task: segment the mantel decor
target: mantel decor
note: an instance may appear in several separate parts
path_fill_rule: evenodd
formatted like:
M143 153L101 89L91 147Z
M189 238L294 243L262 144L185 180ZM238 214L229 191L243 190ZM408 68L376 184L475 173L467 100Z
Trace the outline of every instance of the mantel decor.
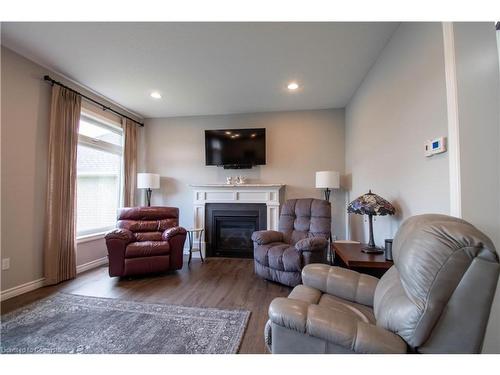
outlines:
M369 227L369 241L368 246L362 249L362 252L374 254L383 253L383 250L375 246L373 231L373 216L395 215L395 208L386 200L378 195L373 193L369 189L369 192L355 199L349 204L347 209L348 213L353 213L363 215L368 215Z

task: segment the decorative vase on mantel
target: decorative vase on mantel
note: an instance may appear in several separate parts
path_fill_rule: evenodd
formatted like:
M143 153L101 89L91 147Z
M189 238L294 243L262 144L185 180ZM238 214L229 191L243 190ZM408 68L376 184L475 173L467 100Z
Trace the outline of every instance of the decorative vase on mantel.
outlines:
M235 183L238 185L245 184L247 179L247 177L243 176L240 175L235 178Z

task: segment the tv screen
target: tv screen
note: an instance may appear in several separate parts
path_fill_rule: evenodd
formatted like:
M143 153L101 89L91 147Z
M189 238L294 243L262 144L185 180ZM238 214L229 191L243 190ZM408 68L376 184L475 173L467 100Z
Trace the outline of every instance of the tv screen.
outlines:
M233 129L211 130L205 130L205 143L206 165L224 166L226 168L250 168L255 165L264 165L266 162L265 128L258 128L256 129Z

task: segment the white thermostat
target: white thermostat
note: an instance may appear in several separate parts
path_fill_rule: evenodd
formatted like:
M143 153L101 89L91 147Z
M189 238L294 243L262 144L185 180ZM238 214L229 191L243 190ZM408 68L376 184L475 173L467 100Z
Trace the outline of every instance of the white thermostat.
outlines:
M440 137L426 141L424 145L425 149L425 155L426 157L430 157L436 154L438 154L442 153L446 151L446 137Z

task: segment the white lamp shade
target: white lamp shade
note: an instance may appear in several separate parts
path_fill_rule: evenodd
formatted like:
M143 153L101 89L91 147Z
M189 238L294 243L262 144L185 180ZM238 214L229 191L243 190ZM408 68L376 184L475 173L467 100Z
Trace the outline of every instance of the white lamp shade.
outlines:
M340 187L340 176L339 172L333 171L319 171L317 172L316 173L316 188L323 188L336 189Z
M159 174L147 173L138 173L137 176L137 188L142 189L159 189L160 187L160 176Z

